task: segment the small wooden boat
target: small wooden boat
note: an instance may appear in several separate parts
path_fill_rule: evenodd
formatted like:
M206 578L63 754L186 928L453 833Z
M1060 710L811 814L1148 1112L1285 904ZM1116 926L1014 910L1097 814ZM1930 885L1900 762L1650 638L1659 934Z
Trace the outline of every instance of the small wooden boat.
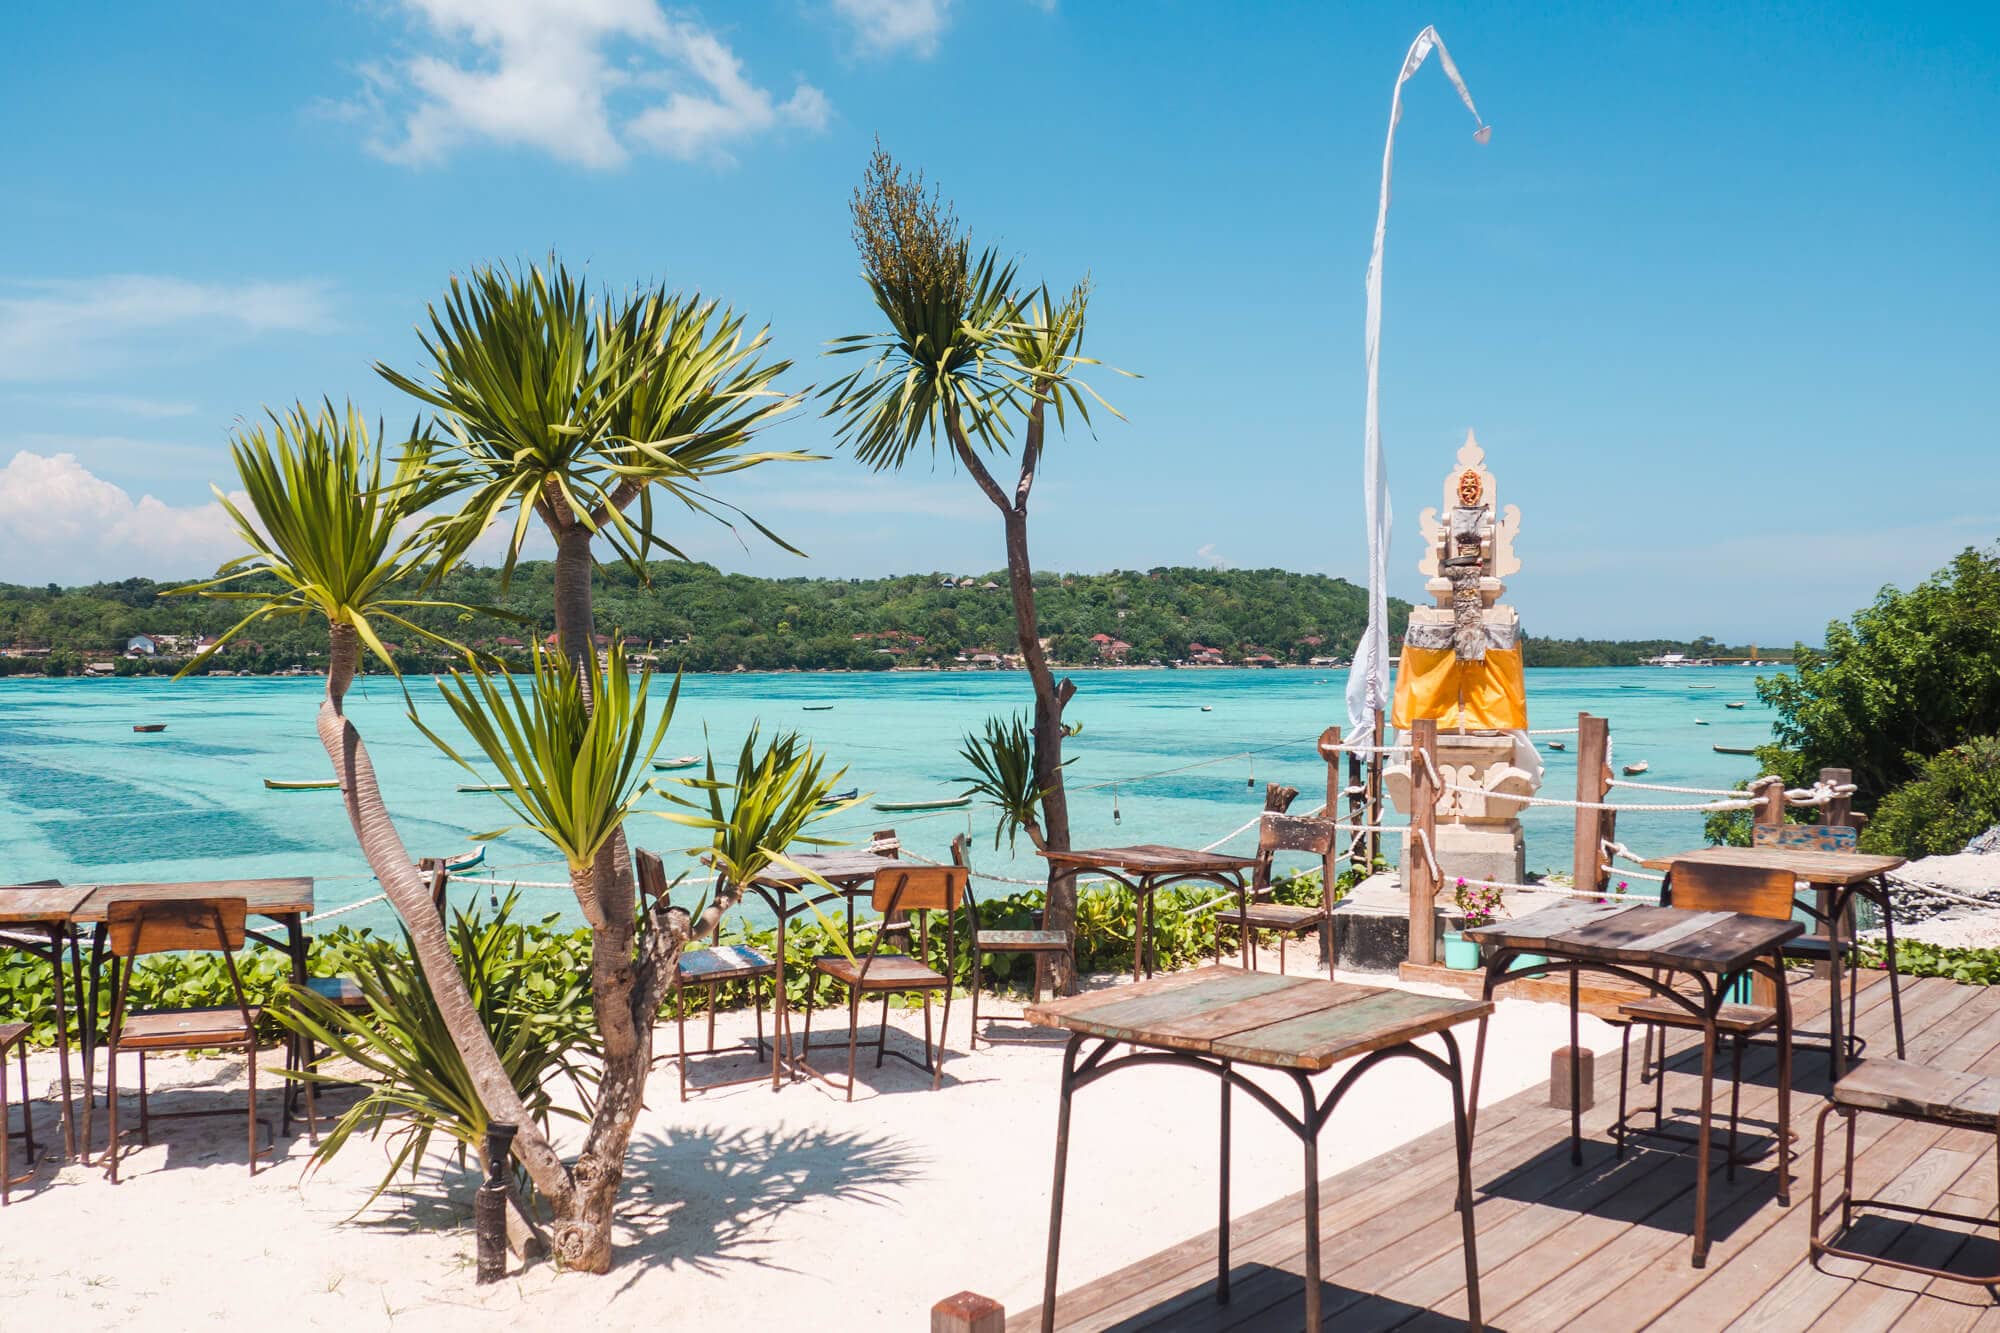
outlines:
M819 806L830 806L840 804L855 799L858 795L858 788L850 788L843 792L830 793L820 798L818 802Z
M1744 756L1755 756L1756 752L1753 748L1731 747L1715 744L1712 748L1714 752L1720 754Z
M1701 726L1711 725L1707 720L1698 717L1694 719L1694 725Z
M1728 702L1724 704L1727 709L1736 710L1744 709L1747 705L1743 702Z
M480 865L484 860L487 847L483 844L475 844L472 849L444 859L444 868L451 873L458 873Z
M1213 712L1213 707L1208 705L1202 705L1200 711L1207 712Z
M482 793L505 792L512 790L508 783L491 783L489 784L459 784L455 789L461 793Z
M1623 765L1623 773L1628 776L1638 776L1649 771L1649 762L1643 760L1636 763Z
M155 733L164 732L167 728L167 724L161 723L148 723L146 724L135 724L132 729L136 733Z
M263 778L263 784L267 789L283 791L338 790L340 785L338 779L285 780L268 778Z
M702 757L697 755L686 755L654 760L652 765L655 770L670 771L684 769L699 765L702 761Z
M830 711L835 706L830 704L824 704L820 705L803 705L803 711Z
M905 801L878 801L871 803L874 809L885 812L913 812L961 808L968 805L972 799L970 794L929 800Z
M1565 742L1559 741L1551 741L1547 743L1547 747L1550 751L1563 752L1567 752L1567 746Z

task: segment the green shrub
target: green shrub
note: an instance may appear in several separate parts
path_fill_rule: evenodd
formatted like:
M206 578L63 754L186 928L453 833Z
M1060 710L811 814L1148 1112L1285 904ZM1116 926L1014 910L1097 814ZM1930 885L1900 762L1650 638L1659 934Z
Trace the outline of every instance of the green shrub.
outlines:
M1985 736L1960 745L1922 762L1916 778L1893 791L1882 800L1860 836L1863 850L1913 857L1959 853L1969 840L2000 822L2000 737Z
M2000 982L2000 948L1954 948L1907 940L1897 940L1896 952L1899 974L1905 977L1944 977L1963 984L1990 985ZM1882 941L1863 941L1862 949L1863 965L1880 970L1885 966Z
M368 1007L346 1010L307 990L286 987L274 1014L280 1023L328 1052L361 1066L364 1092L313 1150L308 1162L315 1169L334 1157L358 1133L373 1139L387 1133L396 1148L371 1201L405 1168L416 1175L434 1134L456 1139L461 1163L468 1152L481 1155L490 1118L414 954L406 931L402 948L372 937L346 943L334 962L360 986ZM587 933L554 932L552 914L535 930L511 920L519 895L510 893L489 921L478 909L454 912L449 943L482 1022L521 1101L545 1130L551 1114L586 1118L554 1101L554 1091L566 1082L589 1107L599 1046L589 985L590 957ZM344 1081L348 1075L314 1069L290 1076L321 1082Z

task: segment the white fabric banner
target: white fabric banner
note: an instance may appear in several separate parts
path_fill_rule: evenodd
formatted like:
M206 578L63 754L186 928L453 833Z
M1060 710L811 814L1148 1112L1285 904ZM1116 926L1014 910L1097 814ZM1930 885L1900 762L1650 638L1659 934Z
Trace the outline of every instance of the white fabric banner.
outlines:
M1395 136L1402 113L1402 89L1435 48L1442 68L1479 125L1474 137L1483 145L1490 137L1490 127L1485 125L1458 70L1434 27L1426 26L1409 48L1394 88L1383 160L1377 222L1366 280L1366 398L1364 446L1364 488L1368 550L1368 624L1356 652L1346 690L1349 736L1359 743L1378 743L1373 736L1373 712L1391 710L1390 661L1387 628L1387 571L1392 515L1379 429L1379 353L1383 258Z

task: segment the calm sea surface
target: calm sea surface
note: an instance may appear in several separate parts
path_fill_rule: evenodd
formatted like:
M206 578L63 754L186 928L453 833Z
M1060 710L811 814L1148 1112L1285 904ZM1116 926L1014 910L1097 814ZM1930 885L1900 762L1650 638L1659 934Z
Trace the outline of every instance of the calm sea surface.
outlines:
M0 680L0 879L90 882L314 875L322 911L376 893L333 792L269 792L263 778L322 779L330 773L312 724L324 683L317 679L59 680ZM1345 674L1294 670L1082 671L1068 717L1084 729L1069 745L1073 835L1077 845L1153 842L1200 846L1255 817L1268 779L1294 784L1315 805L1326 781L1312 744L1324 726L1342 723ZM918 800L956 792L960 737L990 714L1021 709L1030 694L1024 674L700 675L687 678L662 756L714 749L727 770L750 723L799 731L849 771L841 783L884 800ZM1533 727L1573 726L1579 709L1610 718L1616 763L1650 762L1645 781L1721 788L1754 774L1751 758L1713 754L1713 744L1747 747L1767 740L1771 715L1754 697L1755 668L1531 670L1527 677ZM454 853L507 818L497 797L453 791L470 778L413 728L393 681L368 677L350 701L406 840L417 855ZM973 830L975 865L1002 873L1035 875L1031 858L992 848L992 819L976 808L923 816L859 810L827 822L850 837L893 824L916 852L940 857L955 833ZM1698 813L1621 815L1620 839L1649 855L1700 844ZM562 879L545 844L517 832L492 843L485 872L531 880ZM1570 866L1571 811L1541 806L1526 816L1530 868ZM644 818L634 824L635 843L668 851L687 845L691 830ZM1545 752L1547 795L1574 794L1574 756ZM411 682L427 724L458 739L433 685ZM355 925L388 926L387 908L368 907L345 918ZM1618 799L1669 801L1692 799L1626 791ZM167 722L164 734L134 734L137 722Z

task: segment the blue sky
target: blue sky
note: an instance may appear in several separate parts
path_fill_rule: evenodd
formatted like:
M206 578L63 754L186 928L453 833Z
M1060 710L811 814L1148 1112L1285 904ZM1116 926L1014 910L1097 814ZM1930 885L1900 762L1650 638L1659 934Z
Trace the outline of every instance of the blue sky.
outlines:
M1434 63L1412 81L1400 137L1386 271L1382 420L1398 514L1394 592L1416 593L1414 525L1470 426L1523 519L1512 596L1533 633L1812 638L1887 582L1913 582L1962 546L2000 538L1993 408L2000 287L2000 21L1990 6L1367 6L988 0L798 0L664 8L649 0L373 0L315 5L4 6L0 17L0 581L197 574L231 551L207 502L232 423L271 402L350 396L401 424L415 413L369 370L377 358L419 369L414 327L454 270L554 251L608 283L664 279L766 319L798 385L831 379L825 340L875 327L848 238L846 201L874 137L941 184L975 232L1054 284L1094 275L1090 352L1145 377L1100 382L1128 418L1056 447L1035 500L1037 565L1081 570L1213 562L1361 573L1362 291L1389 94L1404 48L1426 22L1437 24L1496 134L1484 149ZM807 561L695 527L680 544L731 569L847 576L1001 564L999 524L966 478L948 467L878 478L838 454L832 462L753 471L725 492L811 553ZM771 444L833 452L827 423L809 411L771 432Z

